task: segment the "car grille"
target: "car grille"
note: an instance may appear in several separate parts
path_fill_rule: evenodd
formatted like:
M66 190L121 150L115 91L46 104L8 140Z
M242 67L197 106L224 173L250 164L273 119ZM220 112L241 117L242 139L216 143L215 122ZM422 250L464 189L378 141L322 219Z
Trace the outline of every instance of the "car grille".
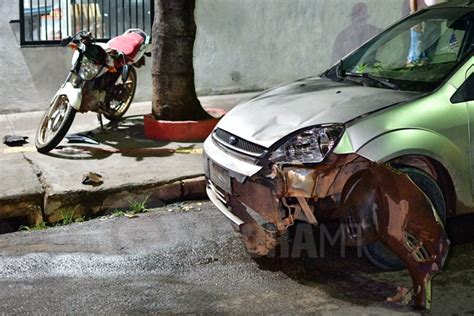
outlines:
M218 128L214 133L214 138L222 145L232 150L255 157L259 157L266 152L265 148L240 138L223 130Z

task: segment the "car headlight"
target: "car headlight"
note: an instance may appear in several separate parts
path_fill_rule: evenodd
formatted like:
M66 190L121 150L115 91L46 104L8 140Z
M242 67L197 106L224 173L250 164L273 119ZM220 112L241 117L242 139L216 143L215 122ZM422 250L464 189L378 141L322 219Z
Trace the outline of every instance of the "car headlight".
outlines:
M313 127L302 131L285 142L272 153L269 159L273 162L278 163L299 163L306 164L322 162L326 156L333 148L336 143L339 139L344 129L342 126L330 126L328 127Z
M103 66L102 65L98 65L96 64L88 58L84 57L82 61L81 66L79 70L79 76L84 80L91 80L95 78L101 70Z

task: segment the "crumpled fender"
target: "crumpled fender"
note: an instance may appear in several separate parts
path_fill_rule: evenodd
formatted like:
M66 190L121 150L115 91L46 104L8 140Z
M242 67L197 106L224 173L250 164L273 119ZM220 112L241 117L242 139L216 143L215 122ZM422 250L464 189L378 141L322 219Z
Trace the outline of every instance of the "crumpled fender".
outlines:
M381 135L376 138L369 141L356 150L358 154L372 161L383 163L402 156L409 155L422 155L433 159L441 163L447 170L454 184L458 198L462 201L471 201L471 192L470 161L462 158L466 157L452 141L443 135L426 130L418 129L401 129ZM459 170L464 170L467 172L459 172Z
M66 82L57 92L53 99L54 100L58 97L62 95L68 96L67 97L69 101L69 105L78 111L80 111L80 109L82 101L82 89L80 88L74 88L74 87L70 82Z
M358 229L346 229L348 242L364 244L380 240L405 263L412 279L416 306L429 309L431 304L431 281L434 275L441 271L449 249L449 242L442 223L433 206L424 193L405 175L385 165L374 165L353 175L347 182L342 192L341 209L346 218L351 219L352 225L357 224Z

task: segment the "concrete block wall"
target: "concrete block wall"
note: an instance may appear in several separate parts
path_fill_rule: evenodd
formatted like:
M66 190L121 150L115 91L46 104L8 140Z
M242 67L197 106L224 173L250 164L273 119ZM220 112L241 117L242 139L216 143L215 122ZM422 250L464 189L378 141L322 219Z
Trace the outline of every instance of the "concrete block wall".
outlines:
M337 59L369 38L378 31L398 20L406 13L407 0L257 0L197 0L196 15L198 30L195 46L195 78L198 95L207 95L262 90L277 84L320 73ZM19 18L17 1L0 0L0 81L0 112L20 110L43 110L65 77L69 68L72 52L66 48L56 47L20 47L18 39L19 26L8 22ZM139 79L136 101L146 101L151 99L151 58L149 64L138 71Z

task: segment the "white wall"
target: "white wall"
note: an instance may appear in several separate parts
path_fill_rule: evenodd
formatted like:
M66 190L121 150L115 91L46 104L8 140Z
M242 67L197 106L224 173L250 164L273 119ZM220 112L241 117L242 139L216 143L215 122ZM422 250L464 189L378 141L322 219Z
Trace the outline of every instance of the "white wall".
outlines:
M341 50L354 48L377 28L381 29L401 18L406 0L250 0L197 0L196 17L198 32L195 47L195 61L196 87L198 94L204 95L261 90L283 82L320 73L330 65L335 56L342 54ZM9 24L9 20L19 19L16 1L0 0L0 71L14 75L0 76L0 111L43 109L67 74L71 53L67 48L48 47L20 48L14 32L17 26ZM151 73L150 64L139 70L139 87L136 101L150 100L151 94ZM337 52L333 52L338 34L342 45ZM368 9L368 16L364 18L364 3Z
M208 94L267 88L275 84L319 73L331 65L331 60L335 39L342 30L351 25L351 13L354 7L362 1L351 0L197 0L197 10L196 15L198 30L195 54L196 58L195 67L197 87L200 93ZM402 17L403 0L366 0L369 16L367 23L382 29ZM354 35L347 44L353 48L359 45ZM361 39L368 39L363 33Z

